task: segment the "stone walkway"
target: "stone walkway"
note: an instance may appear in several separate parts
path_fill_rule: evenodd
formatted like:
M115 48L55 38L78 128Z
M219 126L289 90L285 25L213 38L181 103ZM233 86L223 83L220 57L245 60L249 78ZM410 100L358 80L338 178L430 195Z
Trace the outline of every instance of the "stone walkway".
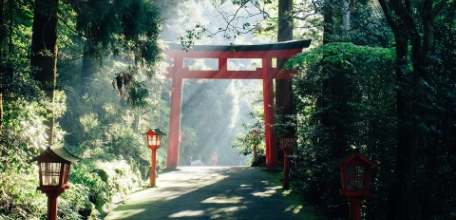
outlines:
M157 187L148 188L131 194L126 201L110 213L104 220L112 220L129 219L133 220L170 219L272 219L284 219L288 220L299 219L319 219L309 211L304 209L296 195L291 195L291 191L282 189L280 179L280 173L265 172L263 168L237 167L180 167L176 170L159 174L157 181Z

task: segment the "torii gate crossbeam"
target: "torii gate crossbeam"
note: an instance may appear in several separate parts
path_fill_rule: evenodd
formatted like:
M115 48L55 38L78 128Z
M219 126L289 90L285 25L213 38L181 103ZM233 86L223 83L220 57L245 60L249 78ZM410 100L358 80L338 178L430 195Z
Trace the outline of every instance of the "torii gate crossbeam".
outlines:
M179 159L179 141L182 94L182 82L184 78L191 79L262 79L263 83L264 114L266 153L266 165L268 169L273 169L277 168L277 156L276 137L274 127L274 108L273 79L290 79L292 74L296 74L296 71L287 71L279 72L279 69L272 67L272 58L287 59L299 53L310 45L310 40L296 40L269 44L247 45L193 45L191 50L187 51L182 50L182 45L178 44L168 44L169 48L163 52L170 57L174 58L174 66L168 68L167 78L172 78L172 87L170 117L168 143L167 168L173 169L177 167ZM228 59L262 59L262 68L258 68L254 71L232 71L227 69L227 65ZM198 58L202 59L207 58L218 59L218 70L190 70L184 67L184 58L194 59Z

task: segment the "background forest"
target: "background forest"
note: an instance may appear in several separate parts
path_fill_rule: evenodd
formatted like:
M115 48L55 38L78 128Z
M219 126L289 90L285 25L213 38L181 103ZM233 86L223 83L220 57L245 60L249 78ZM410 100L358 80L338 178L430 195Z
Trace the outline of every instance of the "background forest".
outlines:
M46 196L37 190L38 181L36 164L29 162L50 145L64 143L65 148L83 160L72 166L70 178L71 188L60 196L58 214L60 219L100 219L130 192L147 184L143 181L148 178L150 150L145 146L144 132L151 128L168 129L171 82L165 76L169 60L160 53L168 42L181 43L184 49L191 49L191 44L246 44L265 43L297 39L312 39L311 47L287 62L278 59L277 66L300 71L294 80L275 80L277 133L293 132L300 138L292 158L296 168L292 173L293 191L302 195L303 201L328 219L348 219L348 203L340 194L340 173L330 161L356 147L370 159L380 164L381 168L373 172L371 187L372 197L363 204L362 213L364 219L456 219L456 78L455 74L456 52L456 1L452 0L306 0L155 0L0 0L0 162L0 219L44 219L46 215ZM183 158L201 156L204 163L208 163L209 153L216 152L219 156L219 165L248 165L254 144L262 147L261 136L252 135L252 130L263 131L261 81L185 80L182 108L182 124L181 165L185 165ZM207 60L187 60L185 65L191 68L210 69L214 64ZM233 69L255 68L258 62L252 60L229 63ZM158 163L163 169L166 159L167 137L158 151Z

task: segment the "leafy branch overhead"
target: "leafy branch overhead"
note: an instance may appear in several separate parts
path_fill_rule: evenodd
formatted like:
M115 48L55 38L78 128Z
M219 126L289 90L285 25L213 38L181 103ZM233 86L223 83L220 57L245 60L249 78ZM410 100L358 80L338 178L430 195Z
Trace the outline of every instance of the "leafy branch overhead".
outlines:
M268 26L272 26L274 22L265 22L272 18L267 9L273 2L269 1L243 0L244 1L231 1L235 8L236 9L227 11L227 10L223 8L223 3L227 2L222 0L221 4L213 3L216 8L218 16L218 22L223 21L223 25L217 26L211 23L204 25L200 23L196 24L192 29L186 31L185 37L179 37L180 41L182 45L182 49L188 51L195 42L196 40L200 40L202 36L210 38L222 33L224 39L232 40L236 39L238 36L261 31L264 29L264 23Z

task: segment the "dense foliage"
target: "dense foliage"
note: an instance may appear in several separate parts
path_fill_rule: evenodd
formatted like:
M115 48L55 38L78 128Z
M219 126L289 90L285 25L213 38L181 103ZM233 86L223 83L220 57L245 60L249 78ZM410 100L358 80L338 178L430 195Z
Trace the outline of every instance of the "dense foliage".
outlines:
M160 19L156 6L146 1L110 1L111 4L89 5L98 1L65 1L51 7L52 1L36 1L35 6L27 1L5 1L1 2L2 39L1 56L1 71L2 131L0 149L0 219L42 219L47 215L46 196L36 189L38 182L36 164L29 162L44 150L49 143L64 143L67 150L82 158L82 162L73 165L70 177L71 189L60 196L58 216L63 219L99 219L129 192L143 186L149 171L149 152L145 149L142 132L150 127L166 126L167 120L147 121L143 119L157 117L167 111L161 96L153 96L169 89L163 81L151 77L162 69L163 64L157 63L160 59L158 39ZM60 15L58 28L58 59L54 60L56 79L55 86L45 85L49 72L47 68L39 69L30 68L31 59L36 59L37 55L30 57L29 45L32 35L32 24L41 29L40 24L34 21L34 11L43 10L41 16L51 16L54 20L52 9L57 9ZM92 20L83 20L85 13L95 9L99 12L101 7L106 13L100 21L108 18L115 13L123 13L121 23L97 23ZM128 73L132 80L124 85L123 95L112 88L112 82L119 73ZM87 27L99 30L103 36L90 34ZM48 54L37 47L35 54L43 55L47 59ZM85 68L87 60L91 61L92 70ZM54 90L53 99L49 99L49 88ZM46 130L50 127L54 127L51 136ZM109 31L100 31L102 27L109 27ZM43 32L44 38L48 37L49 32ZM88 47L87 42L90 38L92 43ZM57 123L48 123L55 118ZM142 52L134 47L139 45ZM32 44L40 41L35 39Z
M303 73L294 82L296 106L298 110L297 117L297 124L300 143L296 152L298 169L295 173L295 187L301 190L306 200L311 201L321 211L331 218L345 216L348 209L346 199L339 195L340 183L340 171L334 167L331 161L350 151L354 147L359 148L361 152L381 164L381 168L376 175L372 190L375 194L375 199L370 199L368 207L375 207L370 214L378 217L382 212L380 207L384 207L385 195L385 186L389 185L391 180L391 164L383 161L391 161L394 155L395 116L394 91L394 49L373 48L364 46L356 46L350 43L333 43L316 48L295 57L288 64L300 68ZM328 84L328 91L323 91L324 84Z
M314 43L318 47L294 58L290 65L301 69L301 74L294 83L294 90L298 133L300 142L295 161L300 165L296 174L295 184L307 200L330 218L346 218L348 213L345 200L338 195L340 173L329 162L354 147L381 164L381 169L376 172L372 186L373 198L369 199L363 209L363 216L369 219L454 219L455 190L454 185L454 110L454 62L455 56L454 29L455 19L453 11L456 6L456 1L447 0L397 1L380 0L376 1L348 1L326 0L322 1L296 1L292 11L282 16L294 18L294 30L313 37ZM277 10L266 5L279 5L286 0L273 1L232 1L249 11L248 4L265 6L260 9L266 18L263 23L273 23L265 28L261 25L251 26L258 32L275 31L281 17L273 18ZM375 48L356 46L352 44L370 46Z

